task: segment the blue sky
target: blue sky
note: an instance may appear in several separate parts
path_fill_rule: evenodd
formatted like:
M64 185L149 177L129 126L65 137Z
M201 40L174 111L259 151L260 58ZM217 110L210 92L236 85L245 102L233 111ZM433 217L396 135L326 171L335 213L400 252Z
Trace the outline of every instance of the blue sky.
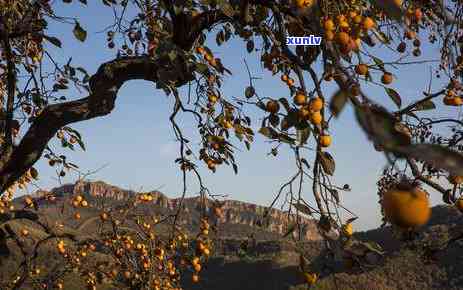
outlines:
M154 84L142 81L133 81L122 86L114 111L110 115L74 125L83 135L88 150L72 152L66 151L68 158L79 165L82 171L91 171L106 165L89 179L100 180L128 189L139 190L159 189L170 197L179 196L182 188L181 173L174 161L177 156L178 145L174 141L174 136L168 119L173 103L172 99L166 97L162 91L155 89ZM339 185L350 184L353 190L342 194L341 199L345 206L360 216L356 224L357 229L372 228L380 224L380 211L376 189L376 181L385 163L384 157L375 151L355 121L352 110L349 106L336 121L332 122L330 132L335 140L329 150L336 159L336 169L334 180ZM229 194L229 198L265 205L269 205L280 187L295 171L294 157L288 149L282 149L277 157L267 155L271 148L262 135L257 137L250 152L242 144L238 145L242 151L236 155L239 165L239 174L235 175L230 167L223 167L214 174L201 167L201 172L210 190L217 194ZM115 57L115 52L105 48L106 33L97 33L112 23L112 11L96 1L89 1L88 8L78 4L64 4L56 0L57 14L78 18L89 34L86 43L80 43L72 37L72 25L51 25L49 34L63 39L63 49L54 50L57 59L63 63L72 55L74 65L84 66L92 74L100 64ZM243 41L233 40L221 47L215 46L215 34L211 34L209 42L213 51L234 74L224 82L223 91L226 96L242 96L248 81L244 60L248 63L252 74L262 79L254 81L258 95L277 98L288 96L288 89L280 80L261 68L258 54L247 54ZM420 95L428 85L430 64L401 67L401 71L390 69L401 78L391 85L402 95L403 103L407 104ZM55 172L43 159L35 166L41 171L40 187L47 189L58 185ZM392 109L393 105L381 87L369 87L366 91L371 98ZM438 48L425 46L421 59L437 59ZM185 118L184 127L185 133L195 137L194 124L190 118ZM385 61L397 59L398 55L383 49L381 55ZM303 194L308 201L312 201L310 184L306 184ZM257 117L253 124L259 124L263 115L251 109L250 114ZM192 182L187 195L195 195L199 188ZM328 86L324 89L329 97L336 88ZM63 182L71 182L77 179L75 175L64 178ZM432 192L434 203L440 200L439 193ZM441 89L441 84L436 82L433 90ZM379 80L381 74L375 73L374 77ZM452 114L457 114L457 109L451 109ZM83 97L70 94L71 98Z

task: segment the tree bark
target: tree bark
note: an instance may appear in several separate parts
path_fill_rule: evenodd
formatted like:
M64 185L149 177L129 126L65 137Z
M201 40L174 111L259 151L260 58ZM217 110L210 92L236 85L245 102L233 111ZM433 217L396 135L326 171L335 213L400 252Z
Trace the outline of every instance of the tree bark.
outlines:
M173 68L163 59L153 59L146 56L137 56L116 59L101 65L98 70L90 79L89 83L91 92L87 97L73 101L51 105L45 108L43 112L34 120L31 126L11 155L0 169L0 192L4 191L10 186L32 166L41 156L51 138L64 126L74 123L107 115L113 110L119 89L125 82L136 79L156 82L166 74L171 76L175 75L179 77L176 81L176 85L180 86L192 79L192 75L187 69L183 70L185 75L168 73Z

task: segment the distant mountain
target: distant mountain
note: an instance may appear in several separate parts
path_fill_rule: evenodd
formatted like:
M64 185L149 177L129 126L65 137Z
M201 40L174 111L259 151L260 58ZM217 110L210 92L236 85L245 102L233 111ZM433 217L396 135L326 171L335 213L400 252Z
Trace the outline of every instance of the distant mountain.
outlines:
M265 239L277 239L287 232L288 226L296 220L295 216L276 209L269 209L263 206L232 200L221 201L222 209L222 217L218 219L219 230L222 237L241 238L249 234L253 233L256 238ZM89 200L90 204L96 205L103 204L107 207L116 206L136 194L135 191L122 189L116 186L111 185L101 181L92 182L84 181L73 184L67 184L53 189L49 192L41 191L37 191L34 196L38 197L38 203L45 208L49 208L72 198L72 196L79 195L85 196ZM203 210L210 215L214 200L206 199L204 203L206 208L202 209L201 197L194 197L192 198L184 198L182 206L183 210L179 223L188 228L194 228L199 219L201 211ZM158 191L153 191L149 192L153 198L152 207L146 206L144 209L156 214L166 214L171 213L176 210L181 201L180 198L169 199L166 195ZM299 216L299 222L302 226L301 233L303 239L309 241L315 241L321 239L314 220ZM51 193L56 199L52 202L45 197ZM269 214L266 220L262 220L263 214L268 210ZM291 234L297 236L299 232L295 231Z

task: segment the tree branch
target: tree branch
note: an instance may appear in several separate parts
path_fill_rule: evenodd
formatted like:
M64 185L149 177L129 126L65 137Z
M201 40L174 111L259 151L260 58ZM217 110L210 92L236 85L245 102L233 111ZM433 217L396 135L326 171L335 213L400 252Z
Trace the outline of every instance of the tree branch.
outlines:
M432 187L443 194L445 194L448 190L444 188L438 184L429 179L426 178L422 176L415 161L409 158L407 158L407 162L410 166L412 173L414 176L414 177L428 185Z
M428 101L445 93L445 89L443 90L442 90L433 94L424 93L424 94L426 97L413 103L406 107L401 110L398 111L394 114L398 115L402 115L408 113L419 105Z
M16 84L16 74L14 60L13 61L14 56L9 42L9 36L5 35L2 40L4 49L6 54L7 66L7 95L6 114L6 118L4 127L3 131L5 140L5 146L2 151L2 160L5 156L7 157L11 154L11 150L13 142L12 129L13 119L14 103Z
M130 80L141 79L154 82L159 80L170 81L165 77L169 75L178 87L192 79L192 74L188 72L186 78L178 73L178 69L172 70L172 66L164 59L153 59L146 56L119 58L102 64L89 81L91 92L88 97L73 101L50 105L37 117L19 144L13 151L4 166L0 167L0 192L4 191L32 166L41 156L49 141L57 132L61 128L69 124L107 115L113 110L118 91L123 84ZM189 72L186 68L182 71Z

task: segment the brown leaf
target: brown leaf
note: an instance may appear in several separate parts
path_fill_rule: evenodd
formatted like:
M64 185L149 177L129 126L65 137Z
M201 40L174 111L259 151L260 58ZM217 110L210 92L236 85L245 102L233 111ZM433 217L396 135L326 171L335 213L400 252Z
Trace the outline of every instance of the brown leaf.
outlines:
M80 23L76 21L75 24L73 31L74 36L80 41L83 42L86 40L87 36L87 32L81 27Z
M233 162L232 166L235 173L236 174L238 174L238 166L234 163Z
M415 106L414 110L417 111L431 110L436 108L435 104L430 100L428 100L424 102L421 102Z
M405 155L414 159L420 160L431 165L432 167L445 170L451 174L456 176L463 175L463 155L460 153L439 145L431 144L415 144L400 149L400 152Z
M261 129L260 127L259 133L260 133L270 139L277 139L279 135L273 128L269 127L262 127Z
M396 105L400 108L402 103L400 95L393 89L391 88L385 88L385 90L386 92Z
M380 9L382 10L391 18L400 22L403 14L402 8L401 10L401 5L398 4L397 1L391 0L378 0L376 1L371 1L371 4L372 3Z
M287 99L285 98L280 98L279 101L283 106L288 113L291 109L291 108Z
M255 95L255 91L254 87L250 86L246 88L245 93L245 97L249 99L250 98L251 98Z
M280 133L278 137L279 141L289 144L295 144L295 141L297 141L288 135L284 133Z
M302 146L306 144L311 132L311 131L310 127L308 127L303 129L297 130L297 140L299 141L299 145Z
M398 150L400 146L407 146L410 142L410 136L404 132L398 131L396 126L397 122L396 118L385 109L379 106L364 106L360 107L356 107L356 116L361 126L371 140L376 144L385 150L394 153L400 158L401 154Z
M285 131L293 127L297 124L299 120L298 115L298 111L295 109L291 109L288 113L283 119L281 123L281 130Z
M338 205L340 202L339 193L336 189L331 189L330 192L332 196L335 200Z
M254 46L254 41L250 40L247 43L246 47L249 54L250 53L254 50L255 44Z
M56 46L60 48L62 47L62 43L61 42L58 38L45 35L43 35L44 38L51 43Z
M333 157L327 152L321 152L319 156L320 156L320 161L324 172L327 174L331 176L334 174L335 168L335 162Z
M348 95L343 92L345 91L340 90L336 92L331 99L330 106L329 104L330 110L335 117L338 117L341 112L345 106L348 100Z
M278 115L276 114L271 114L269 117L270 124L274 127L276 128L279 124L280 123L280 119Z
M452 205L454 201L453 202L452 194L452 190L447 190L442 196L442 198L443 202L447 204Z

